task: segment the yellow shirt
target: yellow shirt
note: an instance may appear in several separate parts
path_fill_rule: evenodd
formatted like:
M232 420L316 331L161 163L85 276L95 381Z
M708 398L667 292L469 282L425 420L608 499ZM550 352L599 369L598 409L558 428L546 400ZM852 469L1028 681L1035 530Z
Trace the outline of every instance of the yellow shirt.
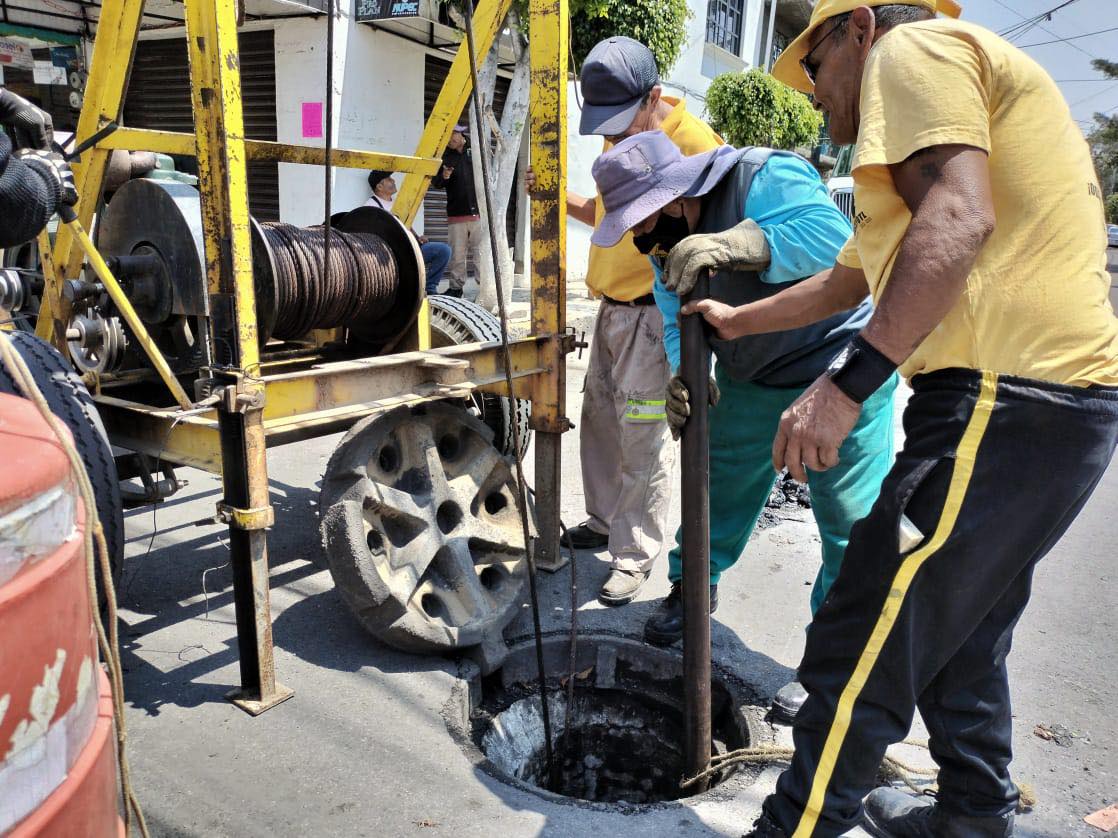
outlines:
M855 234L838 258L841 263L864 270L875 300L881 297L911 218L886 166L903 161L920 149L946 144L964 144L988 151L996 228L977 258L964 293L950 312L900 369L907 376L950 367L981 369L1069 385L1118 385L1118 322L1110 305L1103 203L1087 145L1055 83L1033 59L984 28L961 21L938 19L902 25L884 35L871 51L863 75L860 106L861 122L854 160Z
M597 296L604 295L620 301L629 301L651 293L654 276L648 257L640 253L634 246L631 233L627 232L613 248L602 248L591 245L586 281L588 288ZM660 125L660 129L688 156L704 152L723 144L723 140L704 122L687 112L685 102L665 95L662 100L673 105L673 109ZM600 223L605 211L600 195L596 199L596 225ZM606 142L603 151L612 146Z

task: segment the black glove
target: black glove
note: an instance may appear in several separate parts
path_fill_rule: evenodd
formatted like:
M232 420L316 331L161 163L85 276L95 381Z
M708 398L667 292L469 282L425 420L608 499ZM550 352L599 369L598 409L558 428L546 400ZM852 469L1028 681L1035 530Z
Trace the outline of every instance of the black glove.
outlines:
M22 149L13 156L38 172L56 188L58 206L74 206L79 199L72 170L60 152L29 149Z
M53 141L53 122L51 116L25 99L5 88L0 88L0 124L8 127L13 131L15 148L28 148L49 150Z
M680 376L675 374L670 380L666 395L666 409L667 419L673 439L679 440L684 426L690 415L690 398L689 393ZM720 391L713 376L709 380L709 389L708 402L711 407L716 407L720 399Z

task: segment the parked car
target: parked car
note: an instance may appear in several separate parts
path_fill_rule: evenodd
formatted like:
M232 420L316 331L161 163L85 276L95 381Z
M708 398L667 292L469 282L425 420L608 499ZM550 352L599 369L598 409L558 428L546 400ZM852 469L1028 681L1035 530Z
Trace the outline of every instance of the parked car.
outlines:
M1113 247L1118 247L1118 224L1110 224L1107 226L1108 246Z
M854 146L850 145L841 148L838 153L836 163L827 181L827 187L830 197L847 218L853 222L854 214L854 200L853 196L854 182L851 172L851 164L853 156Z

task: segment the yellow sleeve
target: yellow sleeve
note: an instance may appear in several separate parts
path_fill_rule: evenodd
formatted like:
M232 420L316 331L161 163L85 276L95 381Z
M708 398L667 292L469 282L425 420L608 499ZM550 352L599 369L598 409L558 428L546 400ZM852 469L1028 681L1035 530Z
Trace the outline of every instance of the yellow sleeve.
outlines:
M886 34L872 50L864 70L860 103L861 123L853 167L901 163L917 151L939 145L962 144L990 151L990 107L989 76L983 54L975 44L956 33L941 30L930 24L905 24Z
M836 260L838 263L846 267L857 270L862 270L863 266L857 249L856 238L852 235L847 241L838 254Z

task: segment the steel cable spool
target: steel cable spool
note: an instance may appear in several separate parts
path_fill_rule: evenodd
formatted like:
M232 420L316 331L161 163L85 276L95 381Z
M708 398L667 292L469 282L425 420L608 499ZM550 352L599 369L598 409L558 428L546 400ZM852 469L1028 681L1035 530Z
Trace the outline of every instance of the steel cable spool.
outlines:
M362 207L335 218L327 267L323 227L303 228L251 219L252 258L260 344L270 339L297 340L318 329L347 328L347 341L361 343L368 352L387 352L415 321L423 298L424 266L418 244L400 220L378 207ZM119 188L105 208L98 225L98 247L106 257L140 257L155 260L157 267L133 279L168 304L140 312L148 328L169 328L173 320L210 317L199 194L193 187L171 182L135 178Z
M361 331L377 324L394 308L400 283L399 259L383 239L373 233L333 231L329 270L325 270L324 232L322 227L301 228L279 223L270 222L254 225L268 254L275 302L275 316L270 336L283 340L297 339L316 329L326 329L344 326Z

